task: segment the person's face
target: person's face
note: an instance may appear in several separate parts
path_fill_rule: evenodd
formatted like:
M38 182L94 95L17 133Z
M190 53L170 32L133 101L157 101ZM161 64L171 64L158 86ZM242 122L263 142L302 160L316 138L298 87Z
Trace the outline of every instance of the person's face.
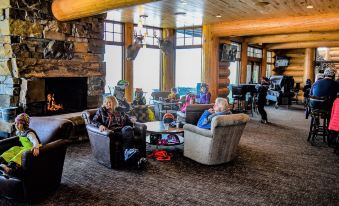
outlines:
M106 109L111 110L113 110L113 104L112 100L107 100L106 104L105 105Z
M220 112L220 108L218 104L216 103L214 103L213 110L216 112Z
M22 123L18 122L16 122L15 125L16 129L20 131L24 131L24 125Z

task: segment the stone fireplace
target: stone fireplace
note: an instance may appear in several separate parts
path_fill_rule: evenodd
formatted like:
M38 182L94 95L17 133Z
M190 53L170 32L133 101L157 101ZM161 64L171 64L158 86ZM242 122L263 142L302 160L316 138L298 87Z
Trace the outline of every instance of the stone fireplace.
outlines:
M104 91L106 69L104 60L105 46L103 39L105 14L66 22L59 22L51 15L51 0L0 0L0 108L15 106L31 115L46 115L79 111L88 108L96 108L101 104ZM63 109L53 112L47 110L48 93L52 93L49 99L53 97L56 105L62 105ZM0 132L3 128L4 122L0 121Z

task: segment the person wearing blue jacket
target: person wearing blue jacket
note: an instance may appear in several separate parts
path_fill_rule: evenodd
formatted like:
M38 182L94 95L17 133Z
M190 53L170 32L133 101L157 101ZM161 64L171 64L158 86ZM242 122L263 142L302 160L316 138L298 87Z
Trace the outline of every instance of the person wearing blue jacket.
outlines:
M200 118L197 125L200 128L207 129L211 129L211 122L213 117L220 115L226 115L231 114L231 113L228 108L228 103L227 99L219 97L217 99L216 97L215 103L213 107L209 109L204 111L204 112Z

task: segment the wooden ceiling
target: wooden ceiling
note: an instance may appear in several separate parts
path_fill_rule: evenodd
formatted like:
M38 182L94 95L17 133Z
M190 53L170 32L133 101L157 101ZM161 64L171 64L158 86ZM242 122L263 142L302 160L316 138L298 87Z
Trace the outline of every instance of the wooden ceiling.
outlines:
M334 13L339 13L339 0L161 0L161 1L113 10L108 12L108 19L123 22L129 22L138 23L140 15L148 15L145 24L151 26L166 28L175 28L195 26L200 26L204 24L209 24L239 20L250 20L287 17L319 15L319 14ZM187 13L184 15L174 15L179 12ZM313 5L312 9L305 8L309 5ZM221 17L217 19L216 15L221 15Z

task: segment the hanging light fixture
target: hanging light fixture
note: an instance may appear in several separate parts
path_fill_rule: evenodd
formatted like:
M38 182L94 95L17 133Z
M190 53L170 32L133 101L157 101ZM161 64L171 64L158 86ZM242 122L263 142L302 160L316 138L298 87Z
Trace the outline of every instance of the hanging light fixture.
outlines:
M139 18L137 29L136 33L135 31L137 37L142 37L143 41L142 42L144 48L146 48L146 39L148 35L147 32L146 28L143 32L144 25L146 21L146 19L148 16L144 14L145 15L140 15Z

